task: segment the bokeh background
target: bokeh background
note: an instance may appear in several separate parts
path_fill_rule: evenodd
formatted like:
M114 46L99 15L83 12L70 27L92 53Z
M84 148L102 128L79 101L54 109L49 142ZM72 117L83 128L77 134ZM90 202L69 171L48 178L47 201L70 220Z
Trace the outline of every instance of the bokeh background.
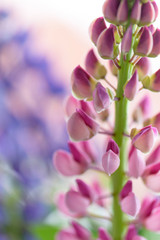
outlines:
M64 103L66 96L70 94L70 75L74 67L79 64L84 65L84 59L87 52L93 46L89 38L88 28L92 20L102 15L101 9L104 0L56 0L1 0L0 3L0 240L33 240L54 239L52 233L54 228L58 230L61 219L59 215L59 222L56 214L54 203L54 195L61 186L63 179L57 177L52 164L52 156L55 150L59 148L67 149L67 142L68 138L65 124L64 107ZM153 112L159 109L158 95L154 96ZM152 69L156 71L159 67L159 62L160 58L153 60ZM155 25L159 26L159 17ZM160 7L158 0L157 3Z

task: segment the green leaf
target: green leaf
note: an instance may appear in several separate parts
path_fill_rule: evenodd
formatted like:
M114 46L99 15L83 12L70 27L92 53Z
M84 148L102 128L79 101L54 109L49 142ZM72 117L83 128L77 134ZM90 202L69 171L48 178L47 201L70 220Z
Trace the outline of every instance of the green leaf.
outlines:
M147 240L160 240L160 234L153 232L150 231L143 228L141 230L140 228L139 234L145 237L146 237Z
M54 226L45 224L40 224L38 225L39 224L32 226L31 229L32 234L40 240L51 240L55 239L55 237L57 233L60 229L58 226Z

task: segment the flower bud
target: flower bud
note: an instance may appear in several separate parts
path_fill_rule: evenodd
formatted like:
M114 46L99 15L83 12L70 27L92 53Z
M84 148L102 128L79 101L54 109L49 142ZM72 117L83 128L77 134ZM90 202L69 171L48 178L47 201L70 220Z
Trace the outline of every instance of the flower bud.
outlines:
M103 6L103 13L106 20L111 23L116 24L117 24L117 15L118 7L120 3L120 0L106 0Z
M144 58L141 58L135 66L135 70L136 68L138 72L139 81L140 81L149 73L150 69L150 60L146 57L142 57Z
M108 65L111 72L114 76L118 76L118 69L113 62L113 60L109 60L109 65Z
M96 112L99 113L103 111L108 108L111 102L110 96L109 95L105 88L100 84L102 83L97 83L96 87L93 93L93 105Z
M155 10L151 2L150 1L144 4L142 4L141 14L141 18L139 24L140 26L144 26L149 25L154 21L155 17Z
M130 135L132 140L132 144L138 149L144 153L145 153L149 152L152 148L153 146L158 133L157 129L149 125L139 130L135 129L132 129Z
M120 164L120 160L118 154L119 154L119 150L118 146L114 140L112 139L110 139L108 143L107 149L105 154L103 155L102 160L102 165L105 171L109 176L115 172L118 168Z
M94 53L93 49L91 49L88 53L85 60L85 66L88 73L92 75L95 79L103 79L105 76L107 72L105 67L100 63Z
M89 240L91 239L91 235L89 231L81 225L78 223L74 221L72 221L72 226L76 235L78 239L83 240Z
M68 121L68 125L67 126L68 132L72 140L73 139L75 141L84 141L89 139L93 137L97 133L99 129L99 125L90 117L84 112L82 111L84 110L79 109L72 115Z
M121 50L123 53L124 54L128 53L129 52L131 48L132 38L132 26L129 26L127 30L124 35L123 40L122 38Z
M135 44L134 49L135 54L141 56L147 56L151 51L153 47L153 39L152 35L150 31L147 27L144 27L141 34L139 38Z
M134 4L131 11L131 16L130 17L132 24L138 24L140 20L141 14L141 8L142 6L139 0L135 0Z
M106 232L106 229L105 231L102 227L100 228L99 229L99 236L98 240L112 240L112 239L108 232Z
M128 11L129 13L128 5L128 1L126 0L121 0L121 1L118 8L117 15L117 20L118 24L122 24L122 25L127 23L128 19Z
M90 37L92 41L95 45L97 44L97 40L100 34L107 28L103 17L100 17L98 18L92 22L89 29L90 35Z
M131 78L126 84L124 87L124 94L127 99L131 101L132 100L133 100L137 93L139 89L138 73L137 70L136 70Z
M98 39L97 44L97 48L99 53L102 58L107 59L115 59L118 55L119 51L118 47L115 42L114 33L114 31L112 27L111 27L107 29L102 32Z
M140 177L143 173L145 169L145 162L143 158L142 157L141 152L132 146L132 147L129 154L129 176L132 177L136 178Z
M149 57L157 57L160 53L160 29L156 29L156 30L153 35L153 46L152 50L149 55Z
M149 27L148 25L148 28L151 32L153 35L155 31L156 30L153 24L152 23Z
M75 98L82 99L92 99L92 94L96 84L96 81L84 70L79 66L78 66L73 70L71 78L72 90L75 97Z
M157 19L158 15L158 7L155 1L152 1L151 3L153 6L155 13L155 17L153 21L155 21Z
M132 191L132 182L130 181L128 181L125 185L120 194L120 203L122 211L129 215L133 216L134 218L137 215L140 209L140 205L139 201L136 197L134 193Z
M150 90L154 92L159 92L160 90L160 68L158 71L154 73L151 77L147 76L142 80L143 87Z

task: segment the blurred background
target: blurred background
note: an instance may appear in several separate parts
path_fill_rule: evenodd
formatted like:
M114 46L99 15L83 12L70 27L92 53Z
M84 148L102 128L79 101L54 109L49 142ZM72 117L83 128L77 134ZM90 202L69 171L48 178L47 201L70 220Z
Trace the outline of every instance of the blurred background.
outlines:
M70 75L74 67L79 64L84 65L84 59L87 52L92 47L88 32L88 28L92 20L102 15L101 9L104 0L83 0L79 1L73 0L1 0L0 3L0 240L31 240L54 239L53 235L58 229L58 221L55 225L56 214L53 200L54 194L60 184L55 176L52 164L52 156L54 151L59 148L67 149L67 142L68 138L65 124L64 113L64 101L66 96L70 94ZM153 65L156 70L158 67L158 59L155 59Z

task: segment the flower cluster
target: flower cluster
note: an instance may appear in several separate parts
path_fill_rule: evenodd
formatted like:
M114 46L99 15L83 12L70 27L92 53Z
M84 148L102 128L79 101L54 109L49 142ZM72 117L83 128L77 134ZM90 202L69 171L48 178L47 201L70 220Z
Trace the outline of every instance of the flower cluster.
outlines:
M150 118L150 100L148 96L144 97L133 112L130 127L132 124L138 126L129 128L128 123L127 106L144 89L156 92L160 92L160 70L149 76L149 58L158 56L160 53L160 29L155 29L152 24L156 19L158 15L158 9L155 1L145 0L106 0L103 6L103 16L92 22L90 29L90 36L95 48L90 50L87 55L85 61L85 68L78 66L74 69L71 78L71 83L73 96L69 97L66 104L66 111L68 119L67 127L71 142L68 143L70 152L62 150L57 151L53 157L54 165L58 172L65 176L73 176L84 174L89 170L98 171L106 176L107 181L111 183L111 187L107 189L107 193L97 181L96 185L89 185L80 179L76 179L76 187L74 186L64 194L61 194L58 199L58 205L61 211L70 216L75 218L92 217L102 218L111 223L111 228L107 223L105 231L100 225L97 234L97 240L139 240L144 240L144 237L139 235L139 230L143 227L151 231L160 231L160 202L158 197L146 197L141 204L137 197L132 186L132 178L141 178L146 186L154 192L160 192L160 187L159 183L160 177L160 144L152 151L157 137L160 132L160 113ZM57 236L57 240L66 240L70 239L81 240L89 240L93 239L88 230L73 220L69 229L61 230ZM100 154L95 153L93 142L88 140L99 134L109 135L105 148L107 150ZM104 212L108 210L108 197L110 206L112 206L112 213L105 216L97 215L89 212L89 206L93 204L100 205ZM107 72L106 66L101 63L97 55L97 52L101 58L108 60L108 69L118 81L116 86L106 78ZM115 117L114 126L110 121L111 112L110 109L115 104ZM130 140L130 148L128 145L128 140ZM110 129L105 128L108 125ZM106 21L111 24L107 25Z

